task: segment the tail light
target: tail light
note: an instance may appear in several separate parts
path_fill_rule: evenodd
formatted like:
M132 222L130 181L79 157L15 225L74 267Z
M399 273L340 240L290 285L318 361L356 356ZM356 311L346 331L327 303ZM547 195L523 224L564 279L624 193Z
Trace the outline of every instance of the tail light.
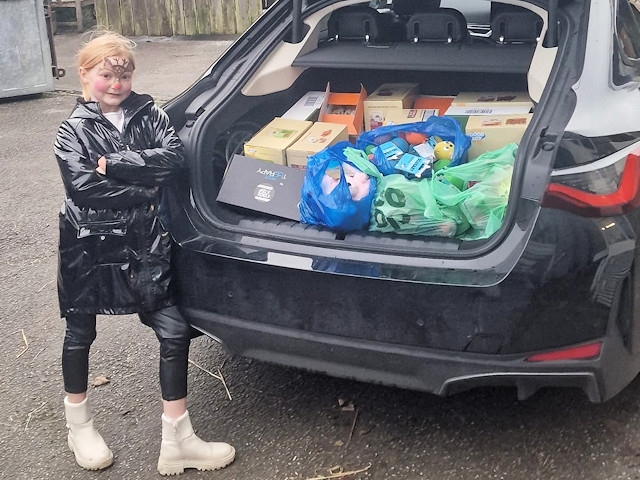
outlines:
M574 360L583 360L596 358L600 355L602 344L602 342L597 342L595 343L569 348L536 354L529 356L525 361L532 362L544 362L551 361Z
M640 206L640 150L635 150L627 155L623 155L619 160L604 167L594 168L595 164L588 165L586 169L582 167L570 170L570 173L556 172L551 176L551 182L548 187L542 202L543 207L562 209L586 217L596 217L620 215Z

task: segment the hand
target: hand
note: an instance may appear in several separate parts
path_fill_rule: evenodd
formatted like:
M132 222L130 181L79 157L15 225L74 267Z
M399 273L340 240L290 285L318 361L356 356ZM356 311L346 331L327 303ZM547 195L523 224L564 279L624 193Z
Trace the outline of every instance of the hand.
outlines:
M102 175L106 175L106 159L103 155L98 159L96 171Z

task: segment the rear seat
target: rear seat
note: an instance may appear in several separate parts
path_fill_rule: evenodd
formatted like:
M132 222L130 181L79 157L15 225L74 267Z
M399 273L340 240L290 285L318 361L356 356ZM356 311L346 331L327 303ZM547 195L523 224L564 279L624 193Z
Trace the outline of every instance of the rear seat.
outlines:
M401 41L443 43L455 43L466 42L471 39L466 19L460 11L452 8L440 8L441 0L394 0L391 12L381 12L365 4L361 4L342 8L333 12L328 23L328 36L335 41L358 41L368 43L380 43ZM522 7L495 2L491 2L490 40L500 44L534 43L538 41L543 27L543 21L536 13Z
M475 72L523 75L528 73L536 46L535 39L541 26L539 17L532 12L520 9L516 12L494 9L494 17L497 39L491 38L490 19L490 8L493 2L486 2L481 12L469 8L474 17L468 23L462 12L467 13L464 4L452 3L456 8L440 8L440 0L395 0L390 11L386 8L379 11L362 3L333 11L328 20L327 28L319 39L317 48L301 53L291 64L296 67L315 68L348 68L469 73ZM534 25L533 29L523 30L521 21L528 27ZM478 26L483 26L482 35L477 35ZM519 79L513 77L515 83L519 85ZM516 15L512 21L507 15ZM391 22L391 28L387 28L387 22Z

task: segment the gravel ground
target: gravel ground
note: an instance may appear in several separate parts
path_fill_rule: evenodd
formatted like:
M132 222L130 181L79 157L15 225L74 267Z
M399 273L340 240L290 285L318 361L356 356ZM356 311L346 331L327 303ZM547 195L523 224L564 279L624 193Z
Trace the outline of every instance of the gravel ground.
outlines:
M426 394L337 379L230 357L212 341L201 336L192 346L190 372L190 409L198 432L204 439L223 439L235 445L239 455L232 466L217 472L186 472L181 478L245 480L301 480L335 478L350 480L571 479L640 479L640 438L637 427L640 420L640 383L637 379L617 397L603 405L591 405L580 391L543 390L525 402L518 402L512 389L482 389L443 399ZM115 464L104 472L85 472L76 466L66 445L62 403L63 391L59 360L64 328L58 314L55 279L56 271L57 215L63 192L51 146L57 129L71 110L75 95L63 91L26 98L0 100L0 316L4 333L0 338L0 479L155 479L160 431L160 401L157 375L158 347L153 333L133 316L99 317L97 339L92 350L90 376L106 375L111 382L89 390L97 425L115 453ZM220 366L232 397L231 401L219 381L204 370L215 373Z

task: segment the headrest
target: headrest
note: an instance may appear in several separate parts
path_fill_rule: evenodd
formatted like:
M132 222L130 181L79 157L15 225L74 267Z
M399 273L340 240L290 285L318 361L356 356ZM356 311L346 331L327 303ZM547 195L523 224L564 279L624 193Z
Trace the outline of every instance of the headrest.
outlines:
M491 27L492 31L491 38L500 43L511 43L534 42L540 37L543 26L543 20L534 12L524 8L516 6L492 3L491 16Z
M389 12L381 13L374 9L365 5L356 5L341 8L332 12L328 22L328 32L330 37L339 40L358 40L367 42L386 41L391 33L391 24L393 20L393 13Z
M416 42L436 42L455 43L467 40L469 38L469 34L466 20L463 14L458 10L446 8L440 8L432 11L416 13L409 18L406 23L406 35L408 40Z

